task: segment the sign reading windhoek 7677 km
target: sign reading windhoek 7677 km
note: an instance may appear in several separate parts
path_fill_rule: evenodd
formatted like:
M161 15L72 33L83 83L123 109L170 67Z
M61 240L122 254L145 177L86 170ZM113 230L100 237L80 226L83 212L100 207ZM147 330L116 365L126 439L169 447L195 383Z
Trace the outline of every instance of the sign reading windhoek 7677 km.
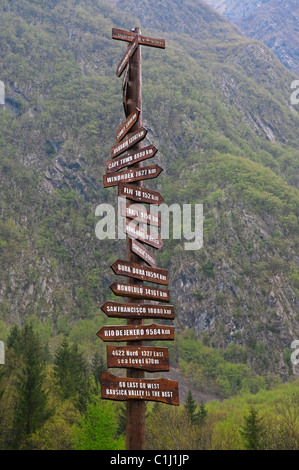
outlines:
M107 372L102 372L101 375L102 397L108 399L121 400L142 399L161 402L173 405L179 405L178 383L177 382L164 379L146 379L122 378L114 376Z
M131 182L143 180L156 178L161 172L162 168L157 165L151 165L151 166L140 168L122 171L116 173L112 173L108 175L103 175L104 187L108 187L117 186L119 182Z

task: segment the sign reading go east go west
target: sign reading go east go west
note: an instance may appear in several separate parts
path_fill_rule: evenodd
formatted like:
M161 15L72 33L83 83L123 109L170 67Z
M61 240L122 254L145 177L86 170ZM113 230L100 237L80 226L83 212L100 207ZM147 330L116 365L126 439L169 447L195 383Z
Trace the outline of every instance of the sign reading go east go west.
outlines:
M171 305L147 304L143 303L142 304L134 303L124 303L113 301L108 301L100 308L106 315L110 317L123 318L145 318L174 319L174 307Z
M155 288L148 286L139 285L122 283L114 282L110 287L114 294L121 296L152 300L168 302L170 297L169 290L165 289Z
M151 401L156 401L174 405L179 405L178 383L167 379L149 379L127 378L121 378L113 375L107 372L101 372L101 380L102 398L117 400L143 399Z
M118 185L118 196L126 197L128 199L142 203L146 203L159 205L163 203L164 201L163 197L161 196L159 192L148 189L138 187L134 185L122 183L120 182Z
M134 368L150 372L169 371L169 361L168 350L167 348L147 347L119 346L109 346L107 348L107 366L110 368L120 368L118 367Z
M148 267L127 261L121 260L117 260L110 266L117 275L122 275L132 277L140 280L157 283L159 284L168 285L168 271L165 269Z
M155 340L174 340L174 327L161 325L152 324L150 325L142 325L130 326L126 325L112 326L104 326L97 332L97 336L101 338L104 341L108 341L112 342L119 341L132 341Z

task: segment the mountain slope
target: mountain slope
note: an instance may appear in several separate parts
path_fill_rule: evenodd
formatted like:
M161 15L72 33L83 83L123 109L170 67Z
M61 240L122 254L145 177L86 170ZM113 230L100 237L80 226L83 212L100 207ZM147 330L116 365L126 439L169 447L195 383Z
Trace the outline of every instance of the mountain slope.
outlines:
M299 11L298 2L295 0L282 1L284 0L255 0L251 1L247 0L206 0L207 5L208 4L224 15L240 28L246 36L254 38L263 41L277 56L284 65L299 76L299 38L298 29Z
M126 255L123 241L97 240L94 231L97 220L93 214L98 203L111 202L116 208L116 190L103 190L102 176L117 129L123 120L121 81L115 75L116 66L125 49L124 43L111 40L111 27L127 29L140 25L143 34L166 38L166 51L143 47L143 111L150 142L160 148L155 161L165 169L160 178L146 185L160 190L168 204L204 203L204 249L188 253L178 240L165 241L158 265L168 268L171 278L171 297L176 309L178 331L191 327L205 343L215 347L226 347L233 342L245 346L250 352L248 362L255 372L278 373L286 378L292 369L286 357L291 343L298 335L298 301L299 279L298 238L298 110L289 104L289 91L286 86L293 78L265 45L244 37L226 20L202 2L167 0L163 2L90 0L73 2L52 0L42 5L32 1L4 1L1 6L1 78L6 84L6 108L0 110L1 128L1 253L1 320L8 324L19 323L32 314L53 322L57 332L69 332L72 325L80 321L98 320L99 324L108 321L98 309L111 295L109 285L115 280L109 265L116 259Z

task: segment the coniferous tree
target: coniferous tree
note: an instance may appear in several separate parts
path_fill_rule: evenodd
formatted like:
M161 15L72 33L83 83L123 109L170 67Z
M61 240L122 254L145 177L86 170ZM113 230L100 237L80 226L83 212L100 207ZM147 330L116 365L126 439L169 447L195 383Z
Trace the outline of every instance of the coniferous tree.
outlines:
M258 412L254 406L250 406L249 414L244 418L246 423L241 427L240 432L243 438L246 450L259 450L263 449L263 437L265 432L263 422L262 424L263 419L258 416Z
M202 425L207 415L207 410L203 402L201 402L199 406L199 408L197 412L196 411L195 420L196 424L201 425Z
M59 387L62 399L75 399L76 404L81 411L83 411L90 392L90 380L89 376L88 365L82 354L79 352L77 344L70 346L67 338L64 338L60 347L57 351L55 356L54 367L55 374Z
M49 411L47 408L47 393L44 388L44 376L45 366L43 350L39 336L33 329L32 324L26 324L21 331L14 331L14 340L18 339L23 350L20 354L20 348L16 347L20 363L20 367L17 373L16 386L16 398L14 414L13 441L13 446L17 448L25 444L26 439L32 433L38 430L49 416ZM13 342L9 343L13 346Z
M189 390L186 397L185 404L184 403L185 410L191 422L191 423L195 423L195 414L196 408L197 406L192 394L193 393Z
M96 386L97 389L100 383L100 376L102 371L106 371L107 369L106 363L105 362L101 354L97 351L94 356L92 360L92 371L94 378Z

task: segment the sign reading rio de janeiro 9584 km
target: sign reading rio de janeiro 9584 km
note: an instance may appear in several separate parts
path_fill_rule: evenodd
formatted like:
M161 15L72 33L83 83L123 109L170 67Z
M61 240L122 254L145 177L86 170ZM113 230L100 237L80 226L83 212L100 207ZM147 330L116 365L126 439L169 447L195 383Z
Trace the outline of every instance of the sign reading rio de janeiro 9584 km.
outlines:
M105 342L125 342L125 346L107 345L107 364L109 368L126 369L127 377L120 377L107 372L101 372L101 391L103 399L127 401L126 428L126 450L144 449L145 441L145 415L144 400L157 401L172 405L179 405L178 382L162 378L144 378L144 372L169 372L169 357L167 348L152 346L150 342L158 340L172 341L174 337L174 327L155 323L145 324L143 319L166 320L174 320L174 307L168 304L170 300L169 281L168 271L158 266L153 250L160 250L163 244L161 238L149 229L160 230L162 217L145 208L144 204L159 206L164 201L159 192L144 187L142 182L157 178L162 171L161 167L154 163L143 165L150 159L154 158L159 150L153 145L145 142L148 132L142 123L141 74L141 46L165 49L165 40L142 35L139 28L129 31L112 28L112 38L127 43L127 48L116 69L117 78L123 75L122 87L125 118L115 133L116 142L112 145L109 159L106 164L106 173L103 177L103 184L105 188L117 186L119 196L126 198L126 202L121 205L121 213L124 218L124 232L126 236L127 259L116 259L111 267L115 275L125 277L127 282L114 282L110 287L114 295L124 297L125 301L108 300L101 308L108 317L127 319L127 325L103 326L96 334Z

